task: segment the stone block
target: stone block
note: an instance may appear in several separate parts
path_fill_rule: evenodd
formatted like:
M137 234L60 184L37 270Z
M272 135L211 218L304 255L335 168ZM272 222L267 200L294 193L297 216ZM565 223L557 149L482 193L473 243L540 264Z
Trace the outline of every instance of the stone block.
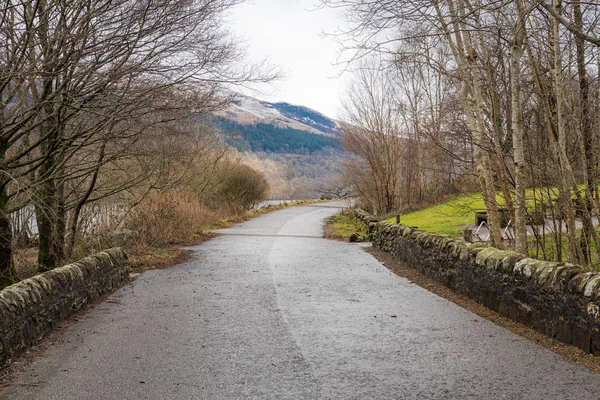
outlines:
M582 293L584 297L588 297L589 298L593 297L595 293L597 293L598 289L600 286L600 274L596 273L588 280L588 281L585 286Z
M578 294L583 295L585 287L589 281L593 278L595 274L591 272L580 272L569 280L568 285L568 291L574 294Z
M476 242L478 243L471 243L467 244L467 252L468 256L473 258L474 259L478 253L484 249L489 247L486 243L480 242Z
M547 281L545 286L550 287L557 291L567 291L568 285L571 278L584 270L581 267L570 264L566 264L564 265L560 265L552 271Z

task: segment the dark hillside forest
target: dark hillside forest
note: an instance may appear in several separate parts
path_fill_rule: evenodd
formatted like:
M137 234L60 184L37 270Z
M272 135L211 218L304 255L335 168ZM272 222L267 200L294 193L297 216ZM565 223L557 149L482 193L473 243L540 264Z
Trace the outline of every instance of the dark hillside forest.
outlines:
M268 124L261 123L250 125L245 125L227 120L222 120L217 123L220 128L226 135L228 143L243 151L278 153L305 154L309 154L323 150L327 148L341 149L341 140L304 131L290 128L283 128Z

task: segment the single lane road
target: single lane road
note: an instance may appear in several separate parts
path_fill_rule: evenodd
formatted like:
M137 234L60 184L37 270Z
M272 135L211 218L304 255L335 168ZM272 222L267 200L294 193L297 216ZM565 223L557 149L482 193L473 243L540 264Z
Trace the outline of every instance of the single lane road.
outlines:
M64 332L61 340L36 361L22 377L0 393L1 399L398 399L600 399L600 376L481 318L391 273L358 245L323 239L322 221L340 210L341 203L328 203L282 209L220 231L221 235L193 248L192 259L172 269L149 271L109 298Z

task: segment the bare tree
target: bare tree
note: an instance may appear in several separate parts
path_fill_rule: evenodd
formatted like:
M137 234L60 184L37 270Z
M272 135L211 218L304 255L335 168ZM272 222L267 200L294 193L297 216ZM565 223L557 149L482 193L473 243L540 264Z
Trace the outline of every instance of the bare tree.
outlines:
M598 57L586 43L596 45L600 42L597 38L599 8L596 4L576 2L511 0L501 2L456 0L427 2L418 0L389 1L385 0L355 0L351 1L323 0L324 5L346 9L350 28L336 35L342 50L341 55L351 55L341 61L353 66L360 59L374 53L384 60L420 60L403 72L410 94L408 105L413 117L404 119L413 125L406 132L420 138L423 130L415 121L424 119L413 101L425 93L415 84L425 64L460 83L451 90L461 99L463 116L467 122L473 144L473 158L490 221L492 243L500 247L503 241L496 197L500 192L514 223L516 250L524 254L528 252L528 237L526 222L530 217L526 197L535 182L544 178L544 184L558 186L561 209L561 216L565 217L570 260L589 265L591 242L598 243L598 234L592 218L593 212L598 213L597 187L598 183L597 139L590 127L599 120L590 116L597 109L597 98L592 100L589 75L589 64ZM548 159L541 163L525 144L545 142ZM451 51L453 64L444 63L432 50L438 47ZM406 68L410 63L384 62L382 68ZM546 168L551 165L559 167L559 174L549 175ZM580 218L582 226L579 236L576 221ZM426 139L427 145L436 145L437 141ZM529 168L538 163L542 169ZM532 190L535 202L538 191Z
M400 128L400 122L396 100L395 88L385 73L375 68L370 68L366 65L359 70L355 81L351 87L348 99L344 106L346 122L342 126L345 132L344 147L361 158L367 166L366 174L369 178L364 181L368 186L361 185L359 181L354 181L356 191L362 194L364 198L370 198L372 203L368 206L376 213L388 213L399 207L399 180L401 161L401 154L403 150ZM359 170L353 169L354 173L358 174Z
M105 151L120 147L117 142L129 143L137 135L144 135L145 130L127 125L127 121L138 118L156 126L172 121L177 110L181 119L191 112L209 111L226 103L219 89L222 85L269 81L276 75L256 65L244 66L241 62L243 53L222 25L222 13L239 2L235 0L94 0L83 4L64 0L5 1L0 10L0 35L2 39L0 81L1 110L0 129L0 257L1 273L9 283L13 274L8 213L27 204L30 198L35 202L39 235L39 265L42 270L55 267L63 256L66 225L66 187L71 179L81 179L86 173L90 178L85 193L94 191L99 165L105 165L110 157ZM87 168L76 169L70 161L78 158L88 160ZM173 100L186 97L187 104Z

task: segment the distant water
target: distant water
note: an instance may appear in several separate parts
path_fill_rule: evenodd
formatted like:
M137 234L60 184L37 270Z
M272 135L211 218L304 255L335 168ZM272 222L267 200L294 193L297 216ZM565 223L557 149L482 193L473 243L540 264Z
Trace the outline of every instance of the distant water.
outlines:
M256 207L255 205L254 209L259 209L265 207L269 205L276 205L284 203L292 203L297 202L303 200L266 200L262 202L260 202Z

